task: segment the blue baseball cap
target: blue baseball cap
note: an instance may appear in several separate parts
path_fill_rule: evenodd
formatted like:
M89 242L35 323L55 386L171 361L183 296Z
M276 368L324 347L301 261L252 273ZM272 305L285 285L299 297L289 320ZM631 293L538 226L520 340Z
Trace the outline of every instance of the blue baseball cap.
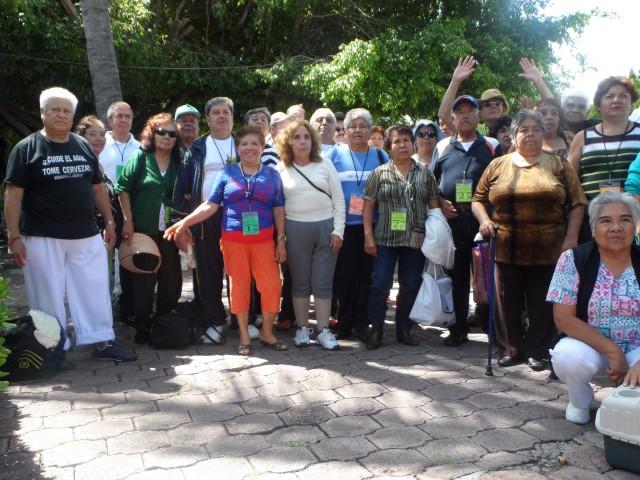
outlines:
M479 108L478 101L473 97L469 95L464 95L457 97L454 101L452 109L453 110L454 110L462 103L468 103L472 105L477 109Z

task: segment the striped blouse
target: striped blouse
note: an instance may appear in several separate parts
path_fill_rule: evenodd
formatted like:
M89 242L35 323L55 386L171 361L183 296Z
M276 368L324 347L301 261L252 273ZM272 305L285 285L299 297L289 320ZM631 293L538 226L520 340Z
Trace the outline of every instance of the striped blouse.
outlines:
M600 193L599 187L601 183L612 181L617 182L623 187L627 178L629 167L640 151L640 124L634 123L631 128L621 135L604 135L596 131L594 127L584 130L585 139L580 162L580 171L579 178L586 196L590 200Z

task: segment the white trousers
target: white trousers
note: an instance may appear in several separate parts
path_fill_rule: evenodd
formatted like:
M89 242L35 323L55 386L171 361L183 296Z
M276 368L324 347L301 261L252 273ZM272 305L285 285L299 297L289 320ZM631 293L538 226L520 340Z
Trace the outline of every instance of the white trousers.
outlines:
M552 363L556 374L563 383L567 384L570 404L577 408L589 408L594 395L590 382L595 375L606 374L609 364L607 356L600 353L585 343L570 337L565 337L550 351ZM637 348L626 355L628 365L632 366L640 360L640 348Z
M23 236L23 242L26 248L27 259L24 271L25 286L30 308L42 311L56 317L62 329L66 332L66 312L64 300L66 294L78 345L97 343L114 339L112 311L108 282L107 252L100 235L87 238L70 240L45 237ZM65 349L70 348L70 342L67 338Z

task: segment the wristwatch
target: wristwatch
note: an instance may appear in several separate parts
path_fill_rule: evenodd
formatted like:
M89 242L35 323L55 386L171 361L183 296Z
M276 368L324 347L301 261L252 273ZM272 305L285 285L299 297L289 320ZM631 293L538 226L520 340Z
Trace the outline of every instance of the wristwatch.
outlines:
M287 240L287 238L285 234L281 234L283 235L278 235L277 237L277 241L278 241L282 240L286 242Z
M115 222L113 220L109 220L104 223L107 225L114 225L115 227Z

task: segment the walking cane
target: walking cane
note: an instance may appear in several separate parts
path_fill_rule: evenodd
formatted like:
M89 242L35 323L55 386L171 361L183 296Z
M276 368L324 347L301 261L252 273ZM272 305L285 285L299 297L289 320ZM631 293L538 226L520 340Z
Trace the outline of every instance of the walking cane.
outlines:
M495 237L485 237L479 232L474 239L474 242L479 243L489 240L490 244L490 279L488 293L489 312L488 325L488 352L487 367L485 373L488 376L493 376L492 363L493 324L494 315L494 311L495 269L495 258L496 246ZM498 227L494 227L497 235Z

